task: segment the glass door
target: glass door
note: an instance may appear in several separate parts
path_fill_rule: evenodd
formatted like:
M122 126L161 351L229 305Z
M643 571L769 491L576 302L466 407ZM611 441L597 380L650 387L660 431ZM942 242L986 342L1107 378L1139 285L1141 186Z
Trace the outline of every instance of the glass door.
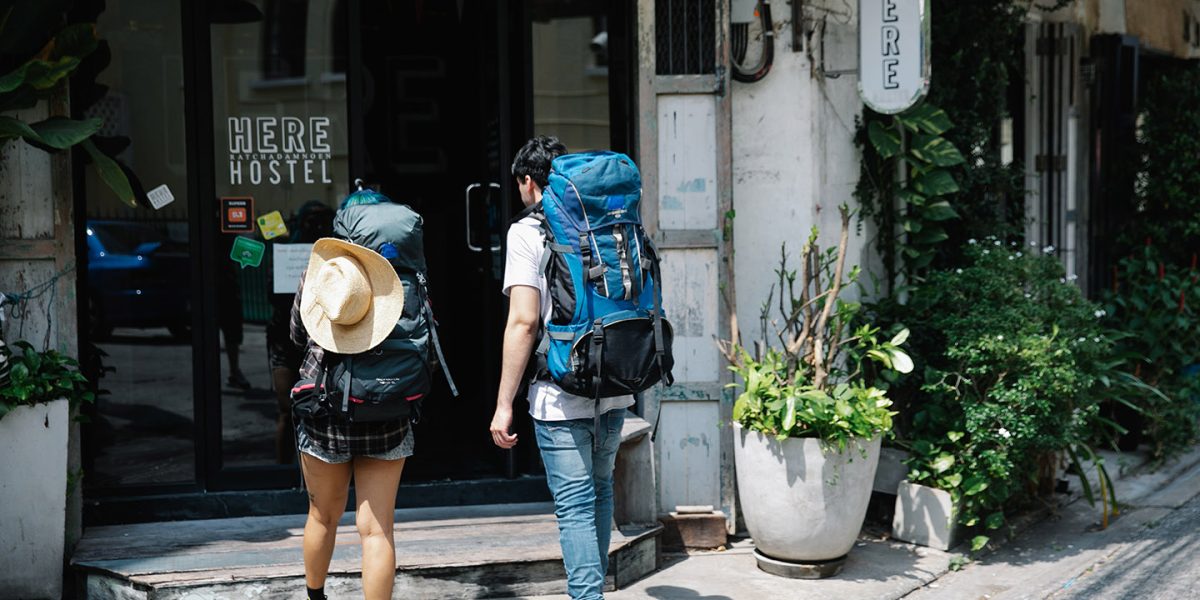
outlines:
M501 239L507 224L503 217L513 192L505 175L513 146L515 105L521 104L509 83L510 37L513 15L508 2L491 0L433 1L361 2L357 43L362 60L352 61L352 107L361 114L361 146L356 142L356 174L397 202L408 204L423 216L431 295L448 363L461 393L453 399L440 380L424 403L422 422L415 427L417 450L406 468L406 481L483 479L516 475L510 455L494 447L487 432L494 406L504 309L499 288L503 265Z
M216 356L209 356L208 381L219 392L209 393L208 456L209 487L274 487L298 484L288 390L297 379L302 352L290 342L288 324L291 305L313 241L331 234L334 211L350 188L347 74L347 2L331 0L241 0L210 5L208 26L211 77L214 195L210 202L218 214L205 235L215 259L205 277L213 286L210 320L215 320Z

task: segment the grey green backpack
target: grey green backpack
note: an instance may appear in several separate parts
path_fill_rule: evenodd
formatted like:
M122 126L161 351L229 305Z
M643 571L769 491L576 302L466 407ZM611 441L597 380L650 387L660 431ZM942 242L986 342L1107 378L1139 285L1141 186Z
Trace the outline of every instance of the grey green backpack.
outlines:
M348 206L338 211L334 224L334 236L378 252L393 265L405 290L405 306L401 317L388 337L376 347L359 354L338 354L326 351L321 370L315 380L299 382L293 390L293 398L299 410L302 401L297 395L307 400L310 416L328 415L353 422L373 422L406 419L419 420L421 402L430 391L434 361L440 364L453 395L459 394L446 366L436 331L436 323L428 293L423 242L423 218L407 206L382 198L380 203ZM377 193L369 189L356 192L351 196Z

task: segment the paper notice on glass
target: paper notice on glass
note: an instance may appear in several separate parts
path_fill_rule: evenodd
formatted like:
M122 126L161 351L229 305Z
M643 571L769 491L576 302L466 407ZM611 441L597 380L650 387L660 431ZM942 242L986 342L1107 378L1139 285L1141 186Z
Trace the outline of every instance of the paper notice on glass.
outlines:
M274 249L273 260L273 294L294 294L299 286L300 279L307 267L313 244L295 243L286 244L278 243L272 245Z

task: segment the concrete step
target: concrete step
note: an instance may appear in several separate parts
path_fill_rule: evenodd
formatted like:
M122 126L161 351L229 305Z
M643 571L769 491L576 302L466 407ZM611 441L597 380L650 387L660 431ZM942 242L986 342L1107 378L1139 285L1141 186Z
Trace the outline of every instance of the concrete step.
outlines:
M89 600L202 600L223 598L290 599L304 597L304 574L301 548L305 515L289 515L88 527L71 560ZM397 575L395 597L420 599L509 597L565 593L566 585L553 507L551 503L535 503L407 509L396 510ZM610 551L609 589L624 587L658 568L661 526L614 530ZM351 513L340 524L326 589L331 597L361 597L361 549Z

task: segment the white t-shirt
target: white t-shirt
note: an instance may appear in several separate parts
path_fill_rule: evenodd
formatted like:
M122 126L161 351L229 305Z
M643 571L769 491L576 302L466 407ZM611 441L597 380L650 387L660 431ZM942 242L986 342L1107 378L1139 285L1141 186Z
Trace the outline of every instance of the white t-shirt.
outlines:
M507 236L507 248L506 263L502 292L507 296L513 286L523 285L540 289L540 303L544 323L550 321L552 309L548 284L539 268L542 255L546 250L539 222L530 216L510 226ZM595 399L568 394L551 381L537 381L530 384L528 397L531 417L544 421L558 421L576 419L589 419L616 409L626 409L635 403L632 395Z

